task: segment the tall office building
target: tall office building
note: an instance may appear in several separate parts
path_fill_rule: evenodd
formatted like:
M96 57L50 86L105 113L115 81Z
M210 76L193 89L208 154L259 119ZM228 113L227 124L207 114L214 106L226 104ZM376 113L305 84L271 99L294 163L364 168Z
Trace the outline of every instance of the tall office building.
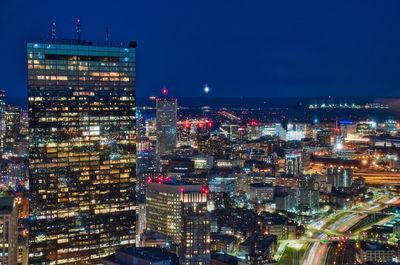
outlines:
M158 98L156 102L156 113L157 135L157 151L159 155L164 155L171 154L176 146L177 140L177 99Z
M180 246L182 250L182 260L184 264L210 264L210 219L207 210L208 190L198 184L194 184L178 181L167 177L163 179L154 179L148 182L146 201L147 205L146 210L147 226L147 230L160 233L168 237L175 244Z
M187 265L197 264L210 265L210 217L207 211L208 191L204 187L202 192L184 192L182 195L182 234L183 262Z
M140 200L145 199L146 194L146 190L147 180L150 178L154 178L160 176L161 174L162 167L160 158L153 150L149 150L149 151L137 154L137 164L136 173L137 181L137 198Z
M21 121L20 123L21 117L21 112L19 107L15 106L6 106L5 111L6 128L4 152L10 154L15 154L17 150L17 142L20 131Z
M29 106L30 209L29 264L72 264L95 263L98 258L106 256L122 246L134 245L135 241L135 160L136 156L135 143L135 64L136 42L131 42L125 46L96 46L89 42L70 40L65 44L27 43L28 84Z

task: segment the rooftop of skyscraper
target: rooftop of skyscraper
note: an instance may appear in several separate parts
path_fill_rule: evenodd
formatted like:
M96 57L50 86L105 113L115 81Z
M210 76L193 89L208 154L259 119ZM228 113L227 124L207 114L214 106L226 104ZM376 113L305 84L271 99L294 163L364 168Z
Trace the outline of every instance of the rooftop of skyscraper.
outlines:
M74 39L67 39L63 38L64 39L54 41L50 40L28 41L28 43L38 44L43 44L47 45L51 44L58 45L74 45L91 46L112 47L125 47L136 48L137 46L137 42L135 41L116 42L110 41L95 41L97 42Z

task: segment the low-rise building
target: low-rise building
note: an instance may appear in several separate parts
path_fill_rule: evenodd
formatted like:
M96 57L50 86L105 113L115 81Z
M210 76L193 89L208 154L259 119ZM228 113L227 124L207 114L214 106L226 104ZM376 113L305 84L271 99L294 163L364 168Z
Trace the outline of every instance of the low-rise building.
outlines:
M256 203L261 203L270 202L274 200L274 186L273 186L269 184L259 183L249 184L249 193L248 191L249 199L250 201Z
M397 256L397 247L390 245L380 244L376 242L366 242L364 241L360 243L360 247L358 251L358 255L361 262L389 262L394 261L394 260Z

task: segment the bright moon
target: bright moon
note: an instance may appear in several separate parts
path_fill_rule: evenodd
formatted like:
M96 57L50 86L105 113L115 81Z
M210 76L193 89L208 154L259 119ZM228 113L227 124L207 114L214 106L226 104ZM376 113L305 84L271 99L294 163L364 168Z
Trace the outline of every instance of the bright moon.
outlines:
M206 93L208 93L210 90L211 89L207 86L205 86L204 91Z

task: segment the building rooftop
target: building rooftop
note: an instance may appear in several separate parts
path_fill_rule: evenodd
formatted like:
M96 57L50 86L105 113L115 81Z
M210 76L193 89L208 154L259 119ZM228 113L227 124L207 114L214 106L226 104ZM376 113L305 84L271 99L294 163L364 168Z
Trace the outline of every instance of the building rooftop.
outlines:
M117 250L117 255L119 251L120 252L127 254L152 262L157 262L161 261L168 260L170 259L170 255L167 250L162 248L156 247L141 247L139 248L133 247L129 248L124 248Z
M264 188L268 187L272 188L275 187L271 184L267 183L254 183L249 185L251 186L249 187L258 188Z
M13 197L1 197L0 200L0 214L9 214L11 213L13 209L14 199Z
M365 251L386 251L395 250L396 247L391 245L380 244L376 242L368 242L362 241L360 244L361 249Z
M169 176L164 177L164 178L160 176L161 177L150 179L148 179L149 182L154 183L162 184L167 185L174 185L178 186L187 185L199 185L199 184L187 182L186 181L178 180L174 178L170 178Z
M178 100L175 98L157 98L156 101L166 101L171 102L175 102Z
M63 38L54 42L50 40L40 41L31 41L27 43L34 45L33 46L33 47L38 48L47 48L49 44L50 45L73 45L86 46L107 47L121 48L122 47L136 48L137 46L137 41L117 42L108 41L100 42L96 41L96 42L82 40L74 39L67 39Z
M233 256L223 253L218 252L211 255L211 259L214 260L221 262L225 264L233 265L237 265L238 263L238 258L234 256Z
M210 232L211 240L216 240L225 242L230 243L234 242L235 241L235 237L232 235L225 234L212 232L211 234Z

